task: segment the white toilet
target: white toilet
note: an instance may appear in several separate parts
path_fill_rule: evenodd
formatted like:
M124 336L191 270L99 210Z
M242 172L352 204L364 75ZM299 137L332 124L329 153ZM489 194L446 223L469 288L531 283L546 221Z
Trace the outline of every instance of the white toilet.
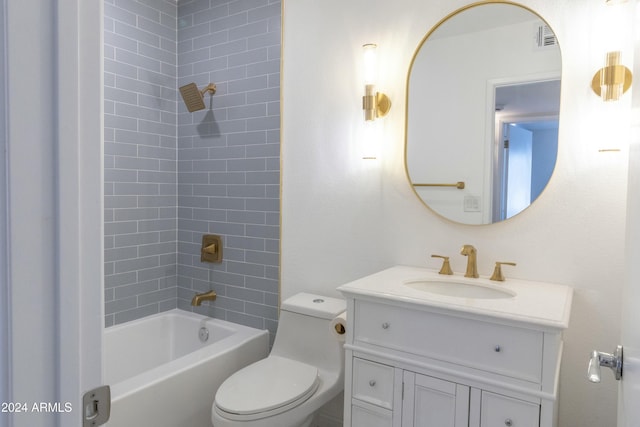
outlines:
M230 376L218 389L212 409L213 427L308 427L311 423L315 412L343 390L344 364L343 342L338 339L331 324L332 320L347 309L344 300L305 293L300 293L282 302L277 333L272 351L268 357L244 368Z

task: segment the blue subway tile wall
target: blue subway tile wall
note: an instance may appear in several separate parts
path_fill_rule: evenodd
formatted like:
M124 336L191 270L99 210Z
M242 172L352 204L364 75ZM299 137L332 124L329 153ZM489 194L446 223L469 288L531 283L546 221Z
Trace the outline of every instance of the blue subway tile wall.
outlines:
M105 325L109 326L177 307L177 161L176 140L177 12L176 2L169 0L105 0L104 45L105 91Z
M279 292L280 76L281 1L265 0L162 0L105 0L105 289L107 326L177 307L275 332ZM211 81L218 86L215 96L205 95L206 110L188 113L176 88L194 81L201 89ZM221 234L224 244L224 261L220 264L200 263L200 246L203 233ZM189 304L193 294L215 288L218 300L195 308Z
M189 114L184 104L178 101L178 143L178 307L191 310L190 301L194 293L214 289L218 294L217 301L194 310L219 318L276 332L279 286L280 108L280 75L281 1L259 0L195 0L178 2L178 87L193 82L202 88L212 81L218 87L214 96L205 95L206 109ZM206 233L222 235L224 245L224 261L220 264L204 264L200 262L201 237Z

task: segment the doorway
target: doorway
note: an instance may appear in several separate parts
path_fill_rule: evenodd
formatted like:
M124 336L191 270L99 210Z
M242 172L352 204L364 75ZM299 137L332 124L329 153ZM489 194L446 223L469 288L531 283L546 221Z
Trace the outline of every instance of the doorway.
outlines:
M493 136L490 140L493 147L492 188L492 222L500 221L516 215L527 207L541 194L551 177L555 166L558 148L558 134L560 95L560 80L556 78L540 77L542 78L526 81L503 81L491 83L493 127Z
M531 204L543 191L553 172L556 162L558 143L558 117L524 117L520 118L510 118L499 122L499 132L496 140L497 164L496 190L494 196L494 221L507 219L519 213Z

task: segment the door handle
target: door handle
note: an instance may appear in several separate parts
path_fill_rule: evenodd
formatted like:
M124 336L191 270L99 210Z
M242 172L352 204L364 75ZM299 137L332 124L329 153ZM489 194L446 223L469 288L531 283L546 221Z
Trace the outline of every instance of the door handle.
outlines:
M613 354L601 352L594 350L589 361L587 376L590 382L599 383L601 379L601 374L600 367L603 366L610 368L614 373L616 380L620 380L622 377L623 363L623 347L619 344Z

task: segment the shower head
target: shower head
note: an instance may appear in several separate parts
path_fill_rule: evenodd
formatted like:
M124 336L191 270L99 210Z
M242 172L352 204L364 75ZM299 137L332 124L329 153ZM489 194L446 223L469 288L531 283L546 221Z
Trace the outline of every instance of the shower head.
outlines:
M212 95L215 94L216 89L216 85L210 82L202 91L198 89L197 85L194 83L190 83L179 88L181 95L186 106L189 112L192 112L204 109L206 107L204 101L204 94L209 91Z

